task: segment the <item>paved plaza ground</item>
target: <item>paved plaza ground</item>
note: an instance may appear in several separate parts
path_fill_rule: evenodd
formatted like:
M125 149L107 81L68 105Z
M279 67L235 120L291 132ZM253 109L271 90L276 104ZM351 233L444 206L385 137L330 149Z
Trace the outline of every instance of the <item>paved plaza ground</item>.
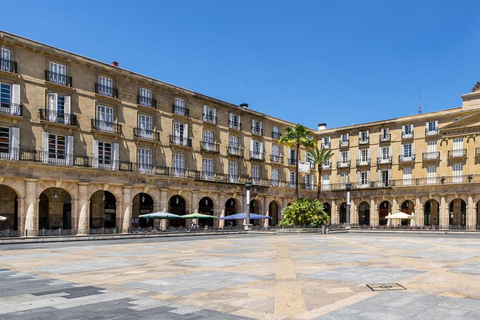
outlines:
M430 235L362 234L256 234L169 238L131 239L127 240L0 245L0 319L290 319L480 319L480 236ZM366 284L384 291L372 291ZM392 284L391 288L381 284Z

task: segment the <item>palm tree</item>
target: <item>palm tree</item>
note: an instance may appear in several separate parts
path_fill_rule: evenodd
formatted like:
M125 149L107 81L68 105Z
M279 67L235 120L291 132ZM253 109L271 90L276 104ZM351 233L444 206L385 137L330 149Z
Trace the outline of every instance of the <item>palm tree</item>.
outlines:
M308 136L312 134L304 125L297 124L294 128L288 127L285 128L283 133L279 140L279 142L291 148L295 148L296 152L295 170L296 173L295 178L295 199L298 200L298 180L299 152L300 146L304 146L310 148L314 145L314 141Z
M320 150L317 145L315 148L309 150L308 156L318 167L317 189L317 200L320 201L321 178L322 170L322 166L326 163L332 158L333 154L333 153L330 149L326 149L322 147Z

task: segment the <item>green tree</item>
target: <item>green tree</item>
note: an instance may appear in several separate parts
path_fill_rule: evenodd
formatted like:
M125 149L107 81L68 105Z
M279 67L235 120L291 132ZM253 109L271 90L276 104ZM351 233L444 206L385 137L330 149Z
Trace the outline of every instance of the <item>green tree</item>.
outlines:
M322 166L326 163L332 158L333 154L333 153L330 149L326 149L322 147L320 150L317 145L316 147L308 151L308 156L318 167L317 188L317 200L320 201L321 180L322 172Z
M300 226L307 225L315 227L319 227L322 225L328 224L330 218L323 208L322 204L316 200L309 199L301 198L294 202L293 202L283 210L284 218L281 220L280 225L285 226Z
M313 147L314 141L308 136L313 134L305 126L298 124L294 128L288 127L285 128L283 133L279 140L283 144L291 148L295 148L296 152L295 169L295 199L298 200L298 174L299 158L299 154L300 146L305 146L303 147L309 148Z

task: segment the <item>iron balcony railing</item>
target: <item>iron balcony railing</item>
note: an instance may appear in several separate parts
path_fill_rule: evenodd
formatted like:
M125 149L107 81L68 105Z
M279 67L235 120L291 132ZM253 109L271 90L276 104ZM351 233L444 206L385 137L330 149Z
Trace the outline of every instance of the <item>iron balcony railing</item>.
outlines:
M392 156L385 156L380 157L377 157L377 164L391 164L392 162Z
M188 147L192 147L192 140L188 138L186 138L182 136L170 135L169 138L170 145L171 144Z
M296 158L288 158L288 165L296 165Z
M114 87L110 86L101 85L97 83L95 83L95 91L97 94L118 99L118 89Z
M45 70L45 80L49 82L58 84L70 87L72 87L72 77L65 74L57 73L52 72L48 70Z
M17 62L14 61L1 58L0 59L0 70L8 72L17 73Z
M135 128L137 127L133 128L135 137L144 139L156 141L160 141L160 133L157 131L148 130L140 128Z
M272 132L272 138L275 139L279 139L281 135L281 133L273 131Z
M467 157L467 149L460 149L458 150L449 150L448 153L448 158L462 158Z
M3 102L0 102L0 113L5 114L7 114L19 116L23 116L23 105L19 104Z
M189 117L189 109L187 108L175 105L172 105L172 113L177 115Z
M284 156L282 155L276 155L272 154L271 156L270 154L270 160L271 162L282 163L284 162Z
M233 121L229 120L229 128L237 130L242 130L242 124L236 121Z
M382 142L387 142L391 140L391 135L389 134L384 134L379 136L379 141Z
M351 165L351 161L349 160L344 160L342 161L337 161L337 168L349 168Z
M359 138L358 143L360 145L368 144L369 142L369 137L362 137L364 138Z
M244 153L244 149L239 147L231 146L227 146L227 151L228 155L232 156L243 157Z
M322 169L331 169L332 167L332 163L330 160L329 162L323 163L322 164Z
M91 119L91 123L92 129L100 131L113 133L116 134L122 134L122 126L114 123L96 119Z
M253 160L257 160L264 161L265 159L265 153L263 152L264 153L254 151L250 151L250 159Z
M254 127L252 127L252 134L258 135L262 135L263 137L263 129L258 128Z
M201 148L203 151L215 153L219 153L219 144L217 143L212 142L208 141L201 141Z
M332 146L331 145L330 143L321 143L321 148L328 149Z
M339 143L339 147L342 148L349 147L349 142L348 140L346 141L340 141Z
M203 113L202 120L203 118L203 122L205 122L215 124L217 123L217 117L207 113Z
M425 135L428 136L435 136L439 134L439 129L437 128L432 129L426 128L425 131Z
M67 113L62 113L54 110L44 109L40 109L40 117L42 121L45 121L53 123L57 123L76 126L78 125L76 115Z
M405 154L403 155L399 155L399 162L410 162L415 161L415 155L413 154L407 155L409 154Z
M434 152L426 152L422 153L422 160L426 161L431 160L439 160L440 158L440 151L436 151Z
M154 99L139 95L137 95L137 104L143 106L153 108L157 108L157 101Z
M369 166L371 163L371 159L369 158L365 159L357 159L356 164L358 166Z
M402 132L402 139L412 139L414 136L413 131L411 132Z

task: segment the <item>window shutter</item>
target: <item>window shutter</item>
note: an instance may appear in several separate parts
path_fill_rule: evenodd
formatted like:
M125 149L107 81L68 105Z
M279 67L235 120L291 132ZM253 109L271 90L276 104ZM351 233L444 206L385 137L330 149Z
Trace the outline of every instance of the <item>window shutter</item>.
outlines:
M367 130L366 132L366 136L368 139L369 135L369 130Z
M184 124L183 127L184 125L183 136L183 145L187 146L188 144L188 124Z
M216 108L214 108L213 111L213 117L212 122L216 124Z
M263 155L263 142L259 142L259 149L260 157L263 157L260 155Z
M19 141L20 129L17 127L11 127L10 130L10 139L9 143L10 149L10 159L13 160L19 160Z
M401 156L404 156L405 154L404 150L404 146L402 143L401 148Z
M403 125L402 126L402 133L405 133L405 127L407 126Z
M362 180L361 182L361 172L357 172L357 180L358 184L361 184Z
M429 129L429 122L427 120L426 125L426 129Z
M238 128L241 129L241 116L240 115L236 116L238 117Z
M381 185L382 179L382 172L379 168L377 172L378 176L378 181Z
M347 159L345 160L349 161L350 159L350 151L347 151Z
M74 137L72 136L67 136L66 139L66 165L73 165L73 149Z
M251 154L254 150L254 141L252 140L250 140L250 152Z
M438 129L438 121L439 120L435 121L435 129Z
M47 116L49 121L54 122L56 122L57 110L58 98L58 94L54 93L50 93L49 95L48 93L48 114Z
M42 162L44 163L48 163L48 151L49 146L48 145L49 133L47 132L42 132Z
M20 102L20 85L16 84L13 84L11 87L11 92L12 96L11 99L11 103L13 104L10 109L10 113L13 114L18 114Z
M391 169L388 169L388 183L390 186L392 178L391 173Z
M358 149L358 155L357 160L361 160L362 158L361 153L361 149Z
M362 130L361 132L360 130L358 136L360 140L362 136Z
M392 157L392 148L390 145L388 148L388 156L391 157Z
M203 107L203 121L206 121L207 115L207 107L205 104Z
M414 143L411 144L412 148L411 147L412 151L412 156L416 155L415 154L414 145Z
M112 170L119 170L119 144L117 143L113 143L112 148L113 155Z
M367 171L367 182L370 183L370 171Z
M259 124L259 132L260 130L259 134L262 134L263 127L262 126L262 121L260 121Z
M64 123L66 124L70 124L71 105L71 97L69 96L65 96L64 99Z
M254 132L255 128L255 121L256 120L252 119L252 134Z
M413 134L413 124L409 125L410 126L410 130Z
M93 140L92 147L92 167L94 168L98 168L98 140Z
M229 113L229 126L230 128L233 127L233 114L231 113Z

